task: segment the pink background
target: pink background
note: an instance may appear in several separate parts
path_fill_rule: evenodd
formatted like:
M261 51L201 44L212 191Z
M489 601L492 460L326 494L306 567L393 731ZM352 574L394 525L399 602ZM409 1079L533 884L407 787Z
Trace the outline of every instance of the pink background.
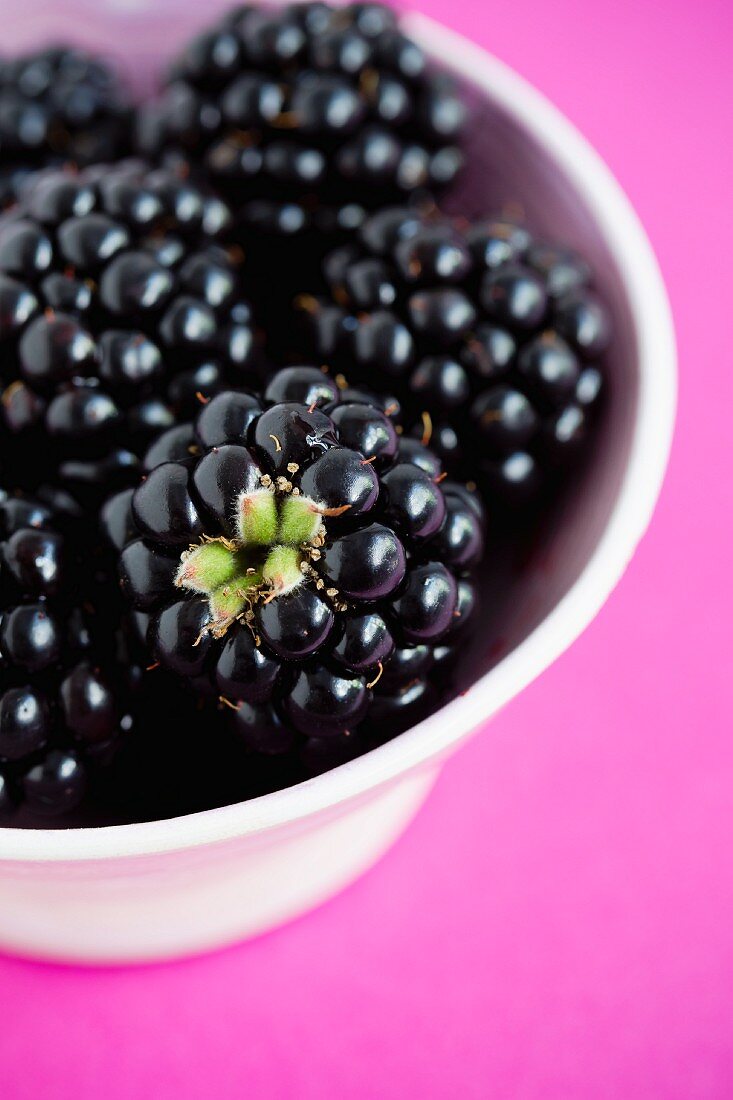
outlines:
M721 1099L733 1095L733 743L730 657L733 391L731 323L733 282L733 78L730 62L733 8L722 0L415 0L415 5L484 44L544 90L580 127L614 168L645 222L667 278L677 322L682 376L679 424L669 476L654 523L619 590L580 643L449 764L425 810L385 861L341 897L287 929L206 959L139 970L83 971L0 958L0 1081L7 1100L230 1098L490 1097L494 1100Z

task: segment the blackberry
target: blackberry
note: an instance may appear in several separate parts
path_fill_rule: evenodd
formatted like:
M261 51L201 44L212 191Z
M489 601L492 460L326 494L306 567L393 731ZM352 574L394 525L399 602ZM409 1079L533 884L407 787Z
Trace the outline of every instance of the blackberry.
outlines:
M459 140L466 111L449 76L430 71L420 48L401 33L395 12L378 4L334 6L321 2L272 8L249 5L235 11L191 41L172 66L161 101L142 111L139 122L140 138L147 153L172 149L201 160L209 175L230 188L240 202L271 202L285 211L290 205L307 217L310 200L335 205L377 205L385 198L450 183L460 164Z
M451 655L453 640L476 595L469 574L483 553L483 522L480 506L469 503L469 490L428 474L399 451L399 438L388 416L375 406L342 399L339 387L315 367L290 367L273 376L257 408L251 395L233 392L218 395L199 413L194 430L202 454L165 461L152 469L133 493L120 494L106 506L103 519L108 536L119 548L122 586L137 613L145 615L152 658L206 695L236 709L235 728L253 751L283 753L297 746L316 762L328 755L302 738L348 740L369 715L374 699L386 703L429 674L440 645Z
M241 384L253 376L258 357L250 305L239 297L237 260L215 243L229 216L222 202L171 172L150 169L135 160L80 171L52 170L39 174L26 188L21 202L0 220L0 329L3 442L7 464L23 488L34 490L56 465L61 481L86 494L127 484L150 440L198 407L200 400L235 382Z
M140 112L139 145L146 156L186 159L204 173L235 209L251 248L269 236L301 241L302 248L279 252L270 270L274 290L296 261L306 279L318 268L313 262L325 240L353 234L368 210L419 192L436 192L454 180L462 161L459 143L464 121L464 106L449 75L431 71L419 47L401 32L398 18L391 9L374 3L339 6L318 2L272 8L246 4L192 40L171 68L161 100ZM258 257L262 265L271 257L265 248Z
M89 573L95 563L78 561L69 517L38 500L2 495L0 502L0 794L0 813L11 818L21 809L30 814L55 815L68 813L78 806L100 766L109 762L124 732L132 726L128 697L135 669L120 672L114 619ZM104 621L104 631L98 635L94 624L95 610Z
M132 113L126 94L117 76L105 62L77 48L54 46L16 57L0 60L0 140L3 156L0 178L0 206L14 202L24 181L32 172L56 164L69 163L85 165L117 158L130 150Z
M307 321L317 354L344 371L354 383L377 380L396 391L412 421L411 432L442 456L448 467L463 477L480 477L490 489L517 503L525 503L577 459L591 431L604 383L603 356L611 337L608 312L592 290L589 265L571 251L536 242L524 227L501 221L460 224L431 210L394 207L377 212L364 222L358 240L331 253L323 264L332 299L324 302L304 294L296 301Z

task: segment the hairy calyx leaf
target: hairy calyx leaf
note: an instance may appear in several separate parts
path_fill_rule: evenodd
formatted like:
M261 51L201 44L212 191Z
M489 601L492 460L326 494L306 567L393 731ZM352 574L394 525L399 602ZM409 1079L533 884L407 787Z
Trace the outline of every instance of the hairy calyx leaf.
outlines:
M320 511L315 501L308 497L292 495L284 498L280 507L280 518L278 540L283 545L296 546L311 542L317 535L322 522Z
M240 565L236 551L221 541L210 541L194 547L184 553L175 580L175 585L208 595L235 577Z
M272 596L283 595L294 590L303 581L304 575L301 569L301 555L295 547L280 545L274 547L267 556L262 572L263 582L270 588Z
M223 634L231 624L242 612L247 604L244 594L227 585L218 590L209 597L209 606L211 614L211 631L216 636Z
M270 546L277 540L278 514L277 502L274 493L268 489L258 489L251 492L242 492L237 499L237 509L236 520L238 537L243 546Z

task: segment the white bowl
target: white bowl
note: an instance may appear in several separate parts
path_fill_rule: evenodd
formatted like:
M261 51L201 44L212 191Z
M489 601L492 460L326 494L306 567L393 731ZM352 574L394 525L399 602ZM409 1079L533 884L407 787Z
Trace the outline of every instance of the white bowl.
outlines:
M592 466L548 538L541 561L524 576L509 628L506 655L463 695L383 747L305 783L243 803L170 820L103 828L56 831L0 830L0 945L10 951L64 960L114 962L162 959L198 952L262 932L318 904L355 878L387 849L421 805L447 755L553 662L591 621L623 573L649 521L660 488L672 434L676 388L674 338L668 302L651 247L629 203L605 165L569 122L527 83L481 49L422 16L409 15L406 28L429 53L468 82L475 110L471 172L456 205L479 212L513 194L540 232L578 246L594 265L602 294L613 308L617 336L611 356L611 398L602 438ZM169 50L162 38L154 42L145 31L146 53Z

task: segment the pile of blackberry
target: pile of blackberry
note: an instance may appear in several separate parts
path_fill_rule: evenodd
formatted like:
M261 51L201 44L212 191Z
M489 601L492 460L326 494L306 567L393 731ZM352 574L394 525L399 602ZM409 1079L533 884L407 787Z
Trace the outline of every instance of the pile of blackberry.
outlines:
M480 502L461 486L416 465L412 448L403 448L392 418L358 394L342 393L336 383L316 367L290 367L274 374L260 399L243 392L220 393L200 412L183 456L168 455L131 494L120 494L104 511L108 537L119 546L122 584L146 632L151 659L179 676L192 690L232 711L234 724L248 748L273 755L297 750L318 756L323 738L340 751L368 717L383 719L418 703L428 690L427 675L437 662L450 663L454 636L466 627L477 597L469 574L483 554L483 517Z
M115 72L101 60L79 49L65 46L54 46L12 58L0 59L0 206L10 205L16 198L24 180L35 171L54 164L73 163L78 166L114 159L126 154L131 146L132 111L125 91Z
M78 538L79 518L38 499L2 494L0 501L0 821L27 815L51 816L67 814L77 808L94 773L110 763L119 744L132 727L133 714L129 707L140 672L128 658L111 599L99 598L99 587L112 592L111 577L98 575L103 566L94 553L81 556Z
M397 393L414 421L413 432L427 440L456 474L479 480L493 494L522 507L563 476L586 444L603 390L603 355L611 339L608 313L592 288L590 267L574 251L535 240L524 226L496 219L465 225L430 209L394 207L373 214L361 227L357 239L329 254L323 266L332 297L320 300L304 294L297 300L318 357L342 369L353 382L376 379Z
M561 490L582 465L602 409L610 325L586 263L568 249L539 242L522 226L495 219L471 223L442 215L438 203L461 171L465 105L451 77L432 68L390 9L375 3L314 3L239 7L197 37L171 65L158 99L132 112L111 70L78 50L55 48L0 63L0 377L0 817L12 825L105 824L185 814L279 790L379 746L462 692L500 654L516 578Z
M32 490L48 480L50 470L70 490L95 497L134 478L139 457L156 436L193 412L199 402L225 386L252 381L258 356L250 305L240 295L237 255L215 243L230 220L223 202L173 173L129 160L83 170L51 169L37 175L24 190L21 200L0 219L0 362L3 477L13 485Z

